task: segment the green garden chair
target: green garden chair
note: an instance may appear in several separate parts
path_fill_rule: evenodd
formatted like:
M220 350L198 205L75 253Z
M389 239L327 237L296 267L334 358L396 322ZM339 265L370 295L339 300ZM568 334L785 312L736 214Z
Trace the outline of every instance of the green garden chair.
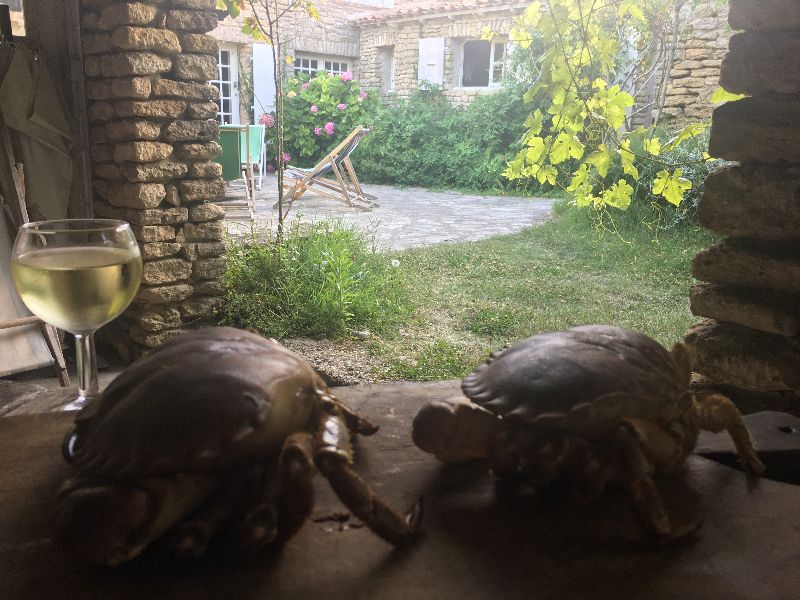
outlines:
M252 148L253 144L248 135L248 126L236 125L220 125L219 134L219 142L223 152L215 159L222 167L222 176L226 183L233 189L239 189L239 185L231 185L235 182L242 181L244 190L245 200L223 200L217 204L227 209L240 208L247 208L249 214L252 219L255 213L254 198L254 181L251 158L252 151L248 157L247 146L248 139ZM253 137L259 137L263 146L263 132ZM256 126L261 128L263 130L263 126ZM260 154L264 154L263 149Z

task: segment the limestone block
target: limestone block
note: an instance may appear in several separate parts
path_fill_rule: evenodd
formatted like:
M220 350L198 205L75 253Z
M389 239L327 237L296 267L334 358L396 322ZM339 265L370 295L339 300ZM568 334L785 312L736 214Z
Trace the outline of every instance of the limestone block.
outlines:
M796 0L761 0L757 1L749 0L729 0L729 7L728 22L733 29L757 30L761 31L766 30L800 29L800 11Z
M692 266L692 273L697 280L718 284L777 290L795 293L800 292L800 251L794 243L765 242L735 238L728 238L713 245L709 248L698 253L694 258Z
M716 384L732 386L747 390L762 391L793 390L800 393L800 371L797 367L800 362L800 343L797 339L758 331L733 323L721 323L707 319L691 328L685 338L686 343L695 351L696 357L695 371L704 375Z
M90 143L95 144L103 144L108 142L109 140L105 124L100 125L94 125L90 128L89 135L89 139Z
M166 184L166 195L165 200L171 205L176 207L180 205L180 196L176 186L172 184Z
M144 243L175 240L175 231L174 227L168 226L154 226L133 226L132 229L137 240Z
M172 54L180 53L181 47L177 35L168 29L160 29L156 28L123 26L115 30L110 40L115 48L135 50L152 50Z
M790 96L775 94L770 94L727 103L714 110L709 146L709 151L712 156L734 161L773 162L787 161L800 164L800 96Z
M731 36L728 53L723 60L720 76L720 83L726 90L739 93L756 94L767 92L775 92L791 94L800 92L800 28L796 31L746 32Z
M167 258L162 260L146 261L143 266L142 279L142 283L149 285L162 285L188 279L192 273L192 262L178 258Z
M137 304L150 305L156 305L179 302L189 298L195 289L190 285L186 284L176 284L178 285L160 286L156 287L142 286L137 295L135 301Z
M187 108L187 117L191 119L215 119L216 116L219 109L216 103L212 102L205 103L190 103Z
M206 280L204 281L200 281L195 284L195 292L197 295L220 296L225 295L227 291L224 283L220 281L210 280Z
M119 166L113 163L94 163L93 168L93 172L96 177L98 177L110 180L119 180L123 178Z
M736 237L750 237L771 240L800 239L800 166L791 167L762 164L748 164L726 166L710 174L705 180L703 196L698 208L698 221L706 228L721 234Z
M108 30L112 30L121 25L145 25L155 22L159 14L159 10L154 6L147 4L134 2L132 3L124 3L112 4L103 10L97 24L100 29Z
M125 217L126 211L123 209L113 207L102 201L95 201L93 204L94 216L100 218L107 218L121 220L126 220ZM106 183L96 180L92 183L96 187L98 183L103 184Z
M178 254L181 248L181 245L175 242L154 242L152 243L146 243L142 245L141 250L142 258L145 260L169 257Z
M173 225L186 223L188 220L188 210L183 207L172 207L170 208L156 208L143 210L131 211L126 215L126 219L132 224L139 225Z
M225 275L227 262L224 256L219 257L200 258L192 263L192 277L194 280L207 279L217 279Z
M188 82L176 81L160 78L155 80L153 91L153 96L164 97L170 97L193 100L201 100L206 101L214 99L218 97L218 90L213 86L207 84Z
M111 95L115 98L125 98L142 99L147 98L151 95L152 87L151 82L149 77L132 77L134 78L115 79L111 80Z
M189 144L179 145L175 147L176 154L180 157L195 161L208 160L217 156L223 151L221 147L217 142L214 141L201 144Z
M141 52L128 52L105 55L101 56L101 70L103 77L114 78L143 75L152 75L169 71L172 67L172 62L169 58L150 52L145 51Z
M225 181L221 178L213 179L185 179L178 182L177 186L181 196L181 201L185 203L194 202L204 202L218 200L224 197L225 193Z
M149 209L158 207L165 196L165 190L163 185L155 183L120 183L108 186L98 191L99 195L113 206L140 209Z
M217 27L218 21L217 13L213 11L179 10L168 10L166 17L166 22L169 29L179 31L186 31L202 33L211 31Z
M111 83L107 80L86 80L86 97L91 100L108 100L111 96Z
M189 164L187 176L191 178L217 178L222 176L222 168L221 164L214 162L200 162Z
M155 332L178 327L181 325L181 317L180 313L176 308L170 307L160 307L144 310L140 309L129 312L126 316L131 319L136 326L140 329L147 332Z
M200 319L207 319L215 316L222 308L224 304L224 299L218 297L206 296L202 297L191 298L181 303L179 307L183 320L188 322Z
M223 218L225 214L225 211L222 207L212 203L204 203L190 208L190 217L193 222L201 222L217 220Z
M186 242L194 241L223 240L225 235L225 227L223 221L210 221L198 224L188 223L184 226L183 231Z
M186 164L165 160L163 161L148 163L127 163L121 167L122 174L131 182L157 182L182 177L186 174L187 168Z
M92 102L87 111L87 115L90 122L101 121L108 121L114 119L115 115L113 105L107 102L97 101L96 102Z
M157 119L177 118L182 114L186 106L185 102L177 100L125 100L117 102L114 106L114 109L117 116L122 117L137 117Z
M213 56L201 54L180 54L175 57L173 72L174 77L181 80L207 81L215 78L218 74L217 67L217 58Z
M165 140L171 142L182 142L209 141L216 140L219 136L219 123L215 120L191 120L189 121L176 121L171 123L165 128L164 135Z
M92 12L86 12L81 14L81 31L86 32L94 31L98 29L98 24L99 14Z
M205 34L196 34L188 33L180 36L180 42L184 52L189 53L206 54L218 56L218 42L213 36Z
M162 160L168 157L172 154L173 148L170 144L152 141L135 141L116 144L114 148L114 160L118 162L132 161L144 163Z
M197 242L195 243L185 243L181 250L181 254L189 260L194 261L202 257L212 257L223 256L226 251L225 242Z
M171 0L172 5L178 8L184 8L205 11L215 10L216 4L215 0Z
M90 148L90 154L92 161L99 162L109 161L113 160L113 145L107 144L92 144Z
M130 330L129 334L132 340L148 348L155 348L176 337L180 336L185 331L178 329L173 329L150 333L135 327Z
M752 329L785 336L797 336L800 332L800 296L772 294L764 290L752 290L707 284L702 284L691 287L690 296L692 313L698 316L712 318L718 321L739 323Z
M83 35L81 39L82 44L81 48L84 56L104 53L111 50L111 36L107 33L98 32L100 33L89 34Z
M110 122L106 125L105 130L109 140L114 141L143 140L158 140L161 135L161 128L159 124L143 120L125 120L121 121Z

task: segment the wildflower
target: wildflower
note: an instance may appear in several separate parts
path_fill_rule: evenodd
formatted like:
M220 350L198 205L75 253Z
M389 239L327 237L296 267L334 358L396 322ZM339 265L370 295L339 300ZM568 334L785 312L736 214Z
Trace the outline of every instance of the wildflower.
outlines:
M362 100L366 99L368 95L369 94L365 91L361 91L359 95L359 99Z
M347 81L351 81L353 78L353 73L349 71L345 71L340 74L340 76L341 80L347 82Z
M275 123L275 119L273 115L266 113L260 116L259 120L259 124L264 125L269 128L274 127Z
M314 135L316 136L320 136L322 132L322 128L318 127L314 128Z
M317 105L312 105L310 108L310 112L313 114L317 114L318 110L319 110Z
M289 153L285 152L282 154L283 160L284 163L288 163L291 159L291 155Z
M341 111L345 110L347 107L347 105L343 103L341 103L337 105L337 109Z
M294 78L291 81L291 82L293 85L297 85L298 83L298 79Z
M287 95L289 98L293 98L296 97L296 93L293 89L292 91L289 91Z
M324 127L325 132L326 132L328 136L333 135L335 127L334 123L332 122L327 122Z
M301 89L305 90L308 89L309 85L308 83L303 83L301 87Z
M399 267L400 265L400 261L397 259L393 259L391 262L391 266L395 268Z

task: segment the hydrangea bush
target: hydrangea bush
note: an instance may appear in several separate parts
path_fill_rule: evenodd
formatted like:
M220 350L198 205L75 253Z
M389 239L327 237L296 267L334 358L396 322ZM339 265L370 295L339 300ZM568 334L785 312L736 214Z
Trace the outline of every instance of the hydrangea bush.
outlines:
M294 166L311 167L341 142L358 125L369 125L377 111L378 101L375 93L362 90L349 71L335 76L322 71L312 76L298 74L288 78L285 87L285 160L291 160ZM269 127L267 137L274 138L275 132L273 115L266 114L261 116L259 122Z

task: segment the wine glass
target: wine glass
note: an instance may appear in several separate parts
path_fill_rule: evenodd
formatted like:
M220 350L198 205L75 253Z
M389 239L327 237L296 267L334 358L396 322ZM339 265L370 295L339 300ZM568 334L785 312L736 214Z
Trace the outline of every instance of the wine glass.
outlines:
M76 357L79 385L79 397L63 410L78 410L99 393L94 336L95 331L121 314L129 305L138 291L142 272L142 261L139 247L127 222L108 219L66 219L26 223L20 229L12 252L12 274L15 285L23 301L32 313L51 325L74 334L76 342Z

